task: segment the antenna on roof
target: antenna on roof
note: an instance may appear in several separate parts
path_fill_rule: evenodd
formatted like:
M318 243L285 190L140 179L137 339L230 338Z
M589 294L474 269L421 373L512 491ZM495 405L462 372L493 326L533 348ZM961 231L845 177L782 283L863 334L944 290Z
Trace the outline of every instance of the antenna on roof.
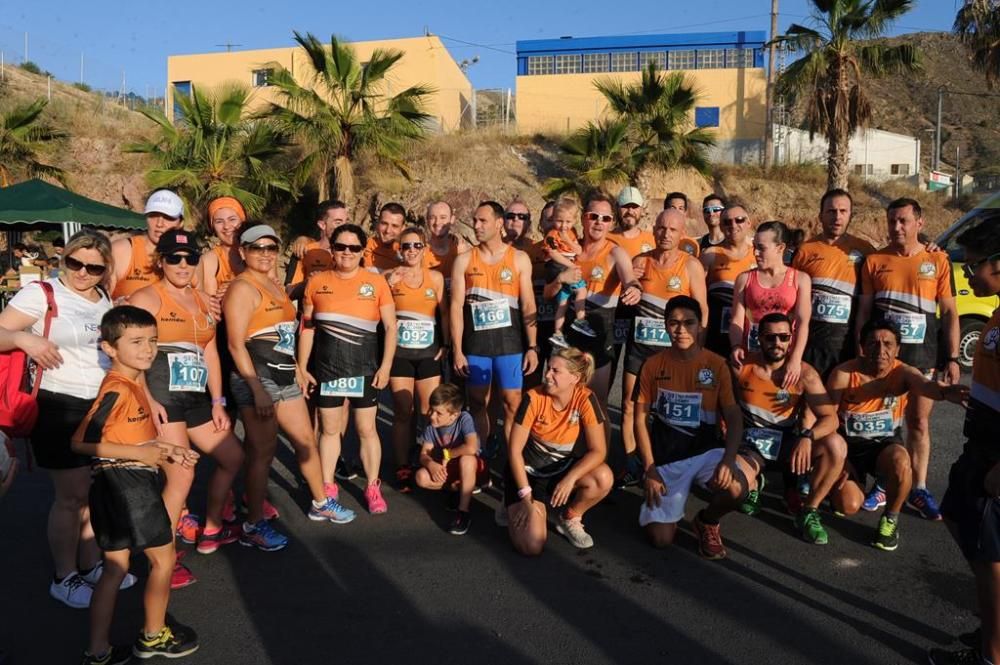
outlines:
M243 45L241 44L237 44L226 42L228 43L214 45L217 47L225 47L227 52L231 52L233 47L238 47Z
M429 31L429 26L425 25L424 28L424 35L426 36L430 36L431 34L430 29Z

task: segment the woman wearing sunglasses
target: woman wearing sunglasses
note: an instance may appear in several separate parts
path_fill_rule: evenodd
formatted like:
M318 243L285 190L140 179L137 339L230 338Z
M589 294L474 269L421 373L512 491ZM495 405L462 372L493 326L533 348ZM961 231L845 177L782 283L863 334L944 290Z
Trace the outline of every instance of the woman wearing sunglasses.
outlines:
M229 347L236 369L230 376L231 389L245 426L248 463L246 471L247 519L242 526L241 543L265 551L277 551L287 546L288 538L276 531L264 517L264 503L270 466L275 454L279 425L291 442L312 500L308 516L311 520L344 523L353 520L354 514L325 496L316 439L304 398L305 378L295 362L296 328L296 311L286 293L270 277L280 251L280 242L276 233L270 226L258 225L246 229L241 236L241 254L247 268L230 285L223 302Z
M412 226L401 234L400 247L403 265L387 274L386 279L390 286L396 313L396 351L390 371L390 387L393 397L393 449L397 464L396 481L402 491L408 491L410 478L415 470L408 464L407 454L416 434L414 418L429 413L431 392L441 383L441 360L450 344L448 337L444 277L440 272L422 267L426 250L424 230ZM419 405L415 415L414 405Z
M83 230L70 239L64 250L61 278L46 280L53 292L55 308L47 338L43 336L48 305L46 295L39 283L30 284L21 289L0 314L0 327L15 334L14 343L44 369L37 398L41 414L31 435L32 449L39 466L49 471L55 491L55 497L48 516L48 540L55 568L49 594L72 608L89 607L92 587L100 575L101 558L89 520L88 495L90 484L90 459L71 452L70 438L90 408L110 363L99 347L101 317L112 307L105 288L113 268L111 246L105 235ZM130 574L125 581L130 585L136 581Z
M337 227L331 239L335 267L309 279L303 299L303 325L298 348L298 367L310 367L312 372L305 372L305 378L314 394L322 428L320 447L324 488L331 502L340 494L333 475L340 453L345 414L344 403L349 401L360 443L360 454L367 480L364 494L370 514L381 514L387 511L379 477L381 445L376 428L378 391L387 386L397 344L395 306L386 278L360 267L367 238L363 230L353 223ZM386 332L380 360L378 330L380 322Z
M151 313L157 320L158 348L153 364L146 372L146 381L153 398L166 409L167 421L163 426L161 437L172 444L187 448L193 443L199 450L215 459L217 465L209 483L205 523L197 533L197 548L200 553L209 554L239 538L238 530L223 525L222 512L227 494L243 461L242 448L232 429L223 394L223 378L216 338L217 322L209 311L207 297L191 286L202 256L193 234L183 230L171 230L162 235L157 244L159 281L134 293L129 302ZM171 465L165 472L166 481L163 496L175 532L194 478L193 468ZM174 581L178 586L194 583L193 576L183 568L177 566ZM197 517L189 514L184 518L197 525Z
M724 239L721 243L710 247L701 254L700 259L706 272L706 276L709 310L708 328L704 347L725 358L730 357L731 347L729 339L730 321L732 317L733 287L738 276L755 265L752 244L752 223L746 209L740 204L730 204L721 212L720 223Z

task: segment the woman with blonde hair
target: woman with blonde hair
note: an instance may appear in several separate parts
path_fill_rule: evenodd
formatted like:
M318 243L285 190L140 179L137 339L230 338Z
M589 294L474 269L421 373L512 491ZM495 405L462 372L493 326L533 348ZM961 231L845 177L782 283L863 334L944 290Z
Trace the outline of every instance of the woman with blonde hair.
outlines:
M610 492L614 476L605 462L607 450L603 412L596 396L587 386L595 371L594 357L573 347L558 350L550 357L542 385L526 392L516 413L509 443L509 462L505 474L505 504L507 508L509 534L515 549L522 554L533 556L541 554L547 537L546 504L558 512L556 529L576 547L582 549L593 547L593 540L583 527L582 516ZM574 448L582 430L587 448L581 458L574 457Z

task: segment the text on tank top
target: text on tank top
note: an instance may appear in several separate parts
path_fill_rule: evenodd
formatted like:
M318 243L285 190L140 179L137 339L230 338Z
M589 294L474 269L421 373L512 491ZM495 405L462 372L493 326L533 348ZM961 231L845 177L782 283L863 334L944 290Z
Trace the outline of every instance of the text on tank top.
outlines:
M421 282L417 287L410 287L403 278L390 288L396 309L397 325L397 345L398 349L423 350L437 346L438 339L436 321L438 302L438 293L433 284L430 270L425 268L421 272Z

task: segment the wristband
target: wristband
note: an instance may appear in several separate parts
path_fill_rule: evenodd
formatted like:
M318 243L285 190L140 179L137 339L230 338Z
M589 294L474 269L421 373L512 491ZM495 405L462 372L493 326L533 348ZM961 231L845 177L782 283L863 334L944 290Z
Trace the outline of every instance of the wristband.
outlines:
M517 493L518 499L524 499L532 494L532 489L530 486L526 486L519 489Z
M218 405L227 406L227 401L225 397L226 396L223 396L218 398L212 399L212 405Z
M451 454L449 449L445 448L444 447L442 455L444 462L447 463L451 458Z

